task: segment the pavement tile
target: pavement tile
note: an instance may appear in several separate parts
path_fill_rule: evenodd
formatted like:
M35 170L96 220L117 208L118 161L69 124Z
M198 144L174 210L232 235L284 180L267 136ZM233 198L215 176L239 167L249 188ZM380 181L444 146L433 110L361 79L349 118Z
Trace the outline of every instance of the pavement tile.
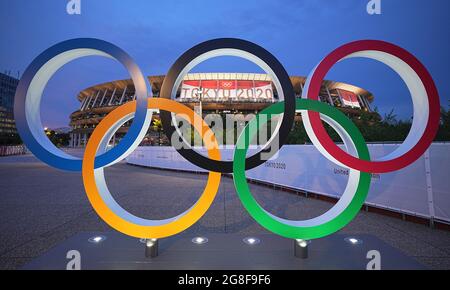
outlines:
M69 173L53 169L41 163L31 156L27 155L0 159L0 187L2 191L0 195L0 269L16 269L68 238L80 232L109 232L114 230L103 222L92 209L85 195L80 173ZM122 207L134 214L143 218L164 219L179 214L195 204L203 191L207 179L207 175L157 170L132 166L121 163L105 169L107 183L113 196ZM339 232L349 234L371 234L377 237L423 263L432 269L450 269L450 232L432 229L428 227L373 213L360 212L356 218ZM254 221L244 208L236 194L232 179L227 177L223 177L216 199L205 215L194 225L181 234L207 235L213 233L238 233L257 236L268 232ZM252 192L257 201L267 210L283 218L294 219L309 219L320 215L332 207L332 203L305 197L263 186L250 184Z

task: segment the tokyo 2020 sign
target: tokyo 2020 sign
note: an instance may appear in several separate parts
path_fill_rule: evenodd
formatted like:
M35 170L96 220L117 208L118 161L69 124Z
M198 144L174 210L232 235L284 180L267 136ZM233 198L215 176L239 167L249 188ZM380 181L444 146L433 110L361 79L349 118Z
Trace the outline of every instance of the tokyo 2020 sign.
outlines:
M339 47L323 59L310 73L303 91L302 99L296 99L289 77L282 65L272 54L256 44L241 39L216 39L199 44L183 54L170 69L164 81L159 98L152 98L150 85L136 64L128 54L111 43L95 39L74 39L57 44L40 54L28 67L19 83L15 99L15 115L17 128L24 142L35 156L49 165L62 170L81 171L87 196L93 208L102 219L113 228L127 235L140 238L153 239L168 237L182 232L198 221L210 207L218 191L222 173L233 173L235 188L242 203L250 215L261 225L268 230L283 237L306 240L324 237L344 228L357 214L364 203L369 191L372 173L385 173L400 170L416 161L430 146L438 130L440 111L439 95L433 80L426 68L412 54L393 44L382 41L370 40L357 41ZM190 122L201 136L208 150L207 157L195 151L184 141L184 147L176 149L185 159L198 166L209 171L207 184L199 200L187 211L175 217L163 220L151 220L138 217L128 212L115 201L109 190L104 177L104 169L124 159L139 146L150 126L152 114L159 109L165 133L183 139L174 123L174 116L180 116ZM40 118L40 105L43 91L49 80L58 69L75 59L94 55L116 59L128 70L136 90L136 100L120 106L105 117L95 129L88 142L83 159L79 159L64 152L54 146L44 133ZM286 141L293 124L296 112L301 112L306 132L317 149L329 160L338 165L349 169L349 179L342 197L329 211L315 218L299 221L283 219L270 213L260 206L250 191L245 171L262 165L268 158L261 155L270 148L281 148ZM405 141L394 152L378 160L371 160L368 148L363 137L357 128L341 111L318 100L321 83L330 69L339 61L355 57L369 58L382 62L398 73L408 87L414 105L414 117L411 130ZM262 111L248 123L237 142L233 161L223 161L215 135L205 121L195 122L195 118L201 118L189 108L174 100L185 75L196 65L210 58L218 56L237 56L252 61L263 69L271 78L278 93L280 101ZM274 116L281 116L273 135L261 151L251 156L247 156L248 146L245 136L253 136L258 133L258 128ZM115 148L107 150L109 141L118 129L130 119L134 119L128 132ZM338 134L345 144L346 152L337 146L331 139L324 127L322 121L330 125Z

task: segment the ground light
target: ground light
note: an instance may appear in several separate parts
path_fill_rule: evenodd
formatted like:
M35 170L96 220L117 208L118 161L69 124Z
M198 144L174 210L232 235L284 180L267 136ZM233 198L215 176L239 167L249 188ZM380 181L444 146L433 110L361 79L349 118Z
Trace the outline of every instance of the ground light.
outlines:
M97 244L101 243L106 240L106 237L104 236L96 236L89 238L88 242L89 241L91 243Z
M309 243L310 245L311 241L301 239L298 239L294 240L294 253L295 257L302 259L307 259L308 257L308 253Z
M154 258L158 256L159 244L157 239L146 239L145 242L146 247L145 250L145 256L148 258Z
M348 237L344 239L346 240L345 241L350 244L353 245L358 245L363 243L363 241L354 237Z
M244 243L246 243L246 244L251 246L259 244L261 242L260 239L253 237L247 237L243 239Z
M206 237L196 237L192 239L192 241L193 243L198 245L205 244L209 241L208 240Z

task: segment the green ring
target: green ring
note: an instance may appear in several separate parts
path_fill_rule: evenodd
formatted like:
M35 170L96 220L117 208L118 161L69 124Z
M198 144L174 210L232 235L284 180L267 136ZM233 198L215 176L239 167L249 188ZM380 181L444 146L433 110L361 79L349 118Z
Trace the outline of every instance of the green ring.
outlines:
M251 216L262 226L268 230L274 233L287 238L310 240L324 237L336 232L344 227L357 215L364 203L370 187L371 177L370 173L359 172L359 180L356 191L351 201L345 209L334 218L322 224L307 227L295 226L284 223L276 219L259 205L252 195L248 185L245 173L245 159L249 145L245 138L249 133L249 128L257 128L254 123L261 125L267 122L267 119L260 121L260 115L271 115L283 113L283 102L279 102L265 109L247 124L243 132L238 139L234 155L233 172L233 177L236 190L242 203ZM329 117L339 124L349 134L355 146L359 158L370 161L369 151L364 139L357 127L341 111L322 102L305 99L297 99L296 104L296 110L309 110L318 112ZM250 141L257 132L255 129L250 135Z

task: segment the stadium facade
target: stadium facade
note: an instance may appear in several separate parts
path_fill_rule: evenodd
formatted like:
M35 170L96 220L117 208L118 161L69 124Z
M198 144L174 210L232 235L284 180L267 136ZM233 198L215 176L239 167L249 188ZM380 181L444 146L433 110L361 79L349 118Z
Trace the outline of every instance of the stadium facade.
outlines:
M178 91L176 100L192 108L200 107L203 115L210 113L223 114L255 114L274 103L278 101L278 95L270 77L265 74L241 73L196 73L187 74ZM75 147L84 147L90 135L104 116L119 106L135 99L135 94L133 82L129 79L99 84L86 89L79 93L77 97L80 102L80 109L70 115L71 137L70 146ZM366 90L349 84L331 81L324 81L320 93L320 100L338 108L351 117L360 115L363 111L372 113L371 104L375 97ZM165 76L152 76L148 78L151 83L154 97L158 97ZM291 77L296 97L300 98L306 79L305 77ZM161 137L156 128L150 130L143 143L148 145L154 144L158 134L161 143ZM116 143L126 133L129 123L127 123L116 133L111 142ZM159 115L154 115L153 119L159 119Z

